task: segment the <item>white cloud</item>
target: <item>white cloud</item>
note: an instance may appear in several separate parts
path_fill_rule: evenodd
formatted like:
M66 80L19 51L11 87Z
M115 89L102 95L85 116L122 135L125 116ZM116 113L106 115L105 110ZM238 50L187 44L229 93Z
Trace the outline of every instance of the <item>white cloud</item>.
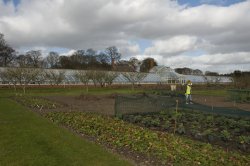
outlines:
M184 55L174 56L167 58L167 59L163 57L158 55L153 57L161 64L159 65L166 65L175 68L187 67L195 69L200 69L205 72L206 71L213 71L223 73L229 73L234 71L235 70L249 70L250 58L250 53L248 52L239 52L241 53L220 54L211 54L196 56L190 56Z
M76 52L78 50L72 50L74 49L70 50L69 50L60 54L60 56L69 56Z
M165 62L167 66L169 61L174 64L181 60L184 66L189 63L189 58L180 59L181 55L188 51L199 49L208 53L203 57L196 57L202 61L201 67L205 62L211 66L228 65L238 58L234 58L243 52L247 54L250 52L250 0L225 7L212 5L203 5L195 7L179 6L176 1L160 0L155 1L151 0L139 0L135 1L127 0L45 0L22 0L20 4L16 8L11 3L5 4L0 0L0 32L4 33L6 39L10 44L16 48L29 47L46 47L51 48L56 47L60 47L71 50L92 48L95 49L103 49L113 45L117 46L127 59L130 56L142 56L142 51L140 47L140 43L135 43L130 41L138 41L141 39L152 41L153 45L145 49L145 56L154 56L155 54L162 58L160 63ZM183 59L187 60L185 63Z
M161 40L155 41L153 42L153 46L148 48L145 50L145 54L149 54L147 55L153 54L157 54L171 56L182 53L183 52L192 50L196 49L203 43L202 42L203 41L199 41L197 37L187 36L175 36L175 37L165 40Z
M127 42L127 45L125 42L122 47L119 48L120 53L123 55L123 59L128 59L132 56L130 55L136 55L140 53L141 51L140 47L137 43L131 42Z

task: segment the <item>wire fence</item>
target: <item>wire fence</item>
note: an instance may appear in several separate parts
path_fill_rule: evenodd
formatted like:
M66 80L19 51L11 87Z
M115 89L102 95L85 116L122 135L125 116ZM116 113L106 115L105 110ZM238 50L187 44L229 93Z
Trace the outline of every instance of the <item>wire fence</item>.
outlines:
M167 94L167 96L156 95L148 94L141 94L139 95L122 95L116 96L115 101L115 115L118 117L122 117L123 115L130 114L143 114L152 113L169 110L172 109L176 109L177 106L179 110L180 109L195 110L202 111L207 113L220 114L232 116L249 116L250 118L250 111L246 111L238 108L236 107L219 107L204 105L196 103L192 104L185 104L185 97L171 94Z
M120 95L115 97L115 115L119 117L125 114L141 113L141 114L154 112L158 112L162 110L171 108L175 106L175 103L174 98L173 98L169 96L160 96L154 95L142 94L140 95L133 95L135 96L130 95L122 96Z
M238 102L249 102L250 104L250 89L230 89L232 90L228 90L229 96L230 96L230 100Z

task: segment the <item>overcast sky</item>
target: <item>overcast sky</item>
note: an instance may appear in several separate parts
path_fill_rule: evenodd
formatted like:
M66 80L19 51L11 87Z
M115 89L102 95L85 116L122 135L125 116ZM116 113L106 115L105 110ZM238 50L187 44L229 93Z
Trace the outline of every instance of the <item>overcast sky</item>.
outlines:
M241 0L180 0L176 1L172 0L105 0L0 0L0 32L4 34L7 42L19 52L35 49L39 49L45 52L52 51L56 51L62 54L66 54L75 50L91 48L98 50L102 50L110 46L117 46L122 54L122 59L128 59L133 56L142 59L148 57L155 58L159 65L169 66L173 68L180 67L187 67L195 69L214 71L221 73L227 73L237 70L250 70L250 0L245 1Z

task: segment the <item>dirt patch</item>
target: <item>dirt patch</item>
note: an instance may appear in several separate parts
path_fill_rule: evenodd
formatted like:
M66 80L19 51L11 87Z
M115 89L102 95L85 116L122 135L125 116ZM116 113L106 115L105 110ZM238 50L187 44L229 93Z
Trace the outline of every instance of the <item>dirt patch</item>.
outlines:
M60 108L58 108L57 111L81 111L94 113L98 113L111 116L115 115L115 108L114 110L115 102L115 98L116 94L113 94L109 95L92 95L70 96L53 96L45 97L45 98L59 103L64 105L66 107ZM238 108L243 110L250 111L250 103L236 103L232 101L229 101L226 97L210 96L193 95L193 101L200 104L210 106L217 107Z
M60 103L62 103L67 106L58 110L56 111L81 111L95 113L99 113L113 116L115 112L114 109L115 102L114 95L102 95L98 96L94 95L83 95L79 96L52 96L46 97L47 99Z
M220 107L235 108L235 107L243 110L250 111L250 103L238 103L231 101L229 101L226 97L216 96L205 96L197 95L193 95L193 101L200 104L209 106Z

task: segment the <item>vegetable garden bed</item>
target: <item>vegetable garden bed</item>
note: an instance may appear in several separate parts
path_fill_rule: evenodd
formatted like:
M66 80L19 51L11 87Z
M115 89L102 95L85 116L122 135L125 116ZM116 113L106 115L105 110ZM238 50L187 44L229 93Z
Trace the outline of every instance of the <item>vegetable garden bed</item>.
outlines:
M105 143L118 148L127 148L137 152L145 154L150 157L155 159L162 165L174 165L172 164L183 165L248 165L250 161L249 155L231 151L225 151L220 148L211 146L210 144L200 142L164 132L150 130L146 128L131 124L115 118L93 114L78 112L51 112L44 115L49 119L54 122L69 128L80 134L84 134L95 138L98 143ZM154 124L158 124L159 121L155 120Z
M239 117L219 115L206 113L198 111L184 110L177 112L173 110L169 110L167 111L161 111L160 113L148 114L143 114L123 115L123 120L140 126L145 127L152 129L166 132L170 133L174 133L192 138L200 141L222 146L226 149L241 151L245 153L250 153L250 117Z

